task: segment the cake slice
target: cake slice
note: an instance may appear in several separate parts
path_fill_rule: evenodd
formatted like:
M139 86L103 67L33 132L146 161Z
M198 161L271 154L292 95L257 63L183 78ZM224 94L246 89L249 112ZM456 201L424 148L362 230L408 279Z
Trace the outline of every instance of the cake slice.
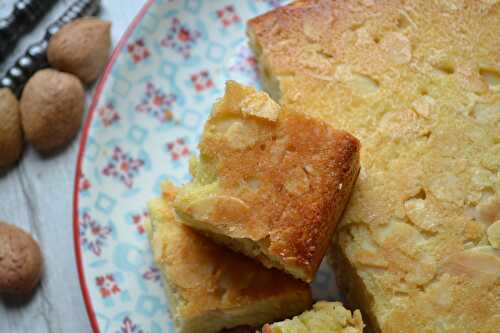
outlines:
M262 328L262 333L362 333L364 326L360 311L356 310L352 313L348 310L344 308L340 302L332 302L320 301L313 305L313 310L309 310L293 318L271 324L267 324Z
M348 206L337 228L332 254L338 282L350 305L361 310L366 324L375 332L421 332L492 333L500 331L500 254L495 221L500 220L500 1L488 0L301 0L252 19L248 24L248 31L265 87L287 109L298 110L321 119L356 136L362 143L361 171Z
M200 144L200 156L191 162L192 181L181 188L174 202L175 209L182 222L203 232L217 241L260 261L267 267L279 268L306 282L312 281L329 245L337 222L341 215L348 200L359 169L359 144L356 138L345 132L336 130L322 121L282 108L263 92L229 81L226 86L225 96L217 102L206 124Z
M169 183L163 183L162 188L162 197L152 200L149 206L150 218L147 224L147 229L156 262L161 271L173 321L177 333L210 333L243 325L258 327L269 321L279 320L299 313L310 307L312 302L309 286L280 271L266 268L246 257L221 247L187 227L177 222L171 203L177 190Z

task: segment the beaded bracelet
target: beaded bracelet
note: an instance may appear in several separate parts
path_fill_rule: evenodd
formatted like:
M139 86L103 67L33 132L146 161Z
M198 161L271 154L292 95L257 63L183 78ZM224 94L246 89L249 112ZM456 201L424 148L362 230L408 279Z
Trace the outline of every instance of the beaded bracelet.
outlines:
M13 49L15 45L23 35L35 27L37 22L53 7L57 0L18 0L14 5L12 12L9 16L0 20L0 47L0 62L4 60L7 54Z
M14 94L19 95L23 87L32 74L38 70L43 68L48 67L46 52L50 38L66 24L80 17L96 15L100 9L100 0L77 0L67 9L61 17L60 17L47 28L44 38L38 42L29 46L24 55L22 55L0 80L0 88L9 88Z

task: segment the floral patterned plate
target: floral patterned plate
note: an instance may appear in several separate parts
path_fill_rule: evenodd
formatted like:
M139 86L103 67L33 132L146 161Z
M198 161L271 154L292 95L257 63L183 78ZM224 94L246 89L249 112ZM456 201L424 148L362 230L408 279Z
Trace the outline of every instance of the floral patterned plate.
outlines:
M216 98L222 95L225 81L231 78L243 83L259 86L255 68L255 60L247 46L245 31L246 20L281 4L281 0L183 0L157 0L148 2L138 15L118 45L98 87L85 124L78 158L74 199L74 226L75 248L82 292L94 332L129 333L143 333L174 332L168 313L168 305L163 293L158 269L154 266L143 224L147 214L145 208L148 200L160 194L159 183L166 178L180 185L189 179L187 164L190 154L194 153L203 124ZM314 286L315 297L325 299L336 298L331 272L323 268L319 273Z

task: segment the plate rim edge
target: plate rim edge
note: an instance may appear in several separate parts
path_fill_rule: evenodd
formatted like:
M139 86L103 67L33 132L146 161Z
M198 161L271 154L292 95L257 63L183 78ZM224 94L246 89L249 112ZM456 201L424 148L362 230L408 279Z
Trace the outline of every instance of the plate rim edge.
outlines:
M82 169L83 157L90 129L96 108L108 80L110 74L122 50L132 34L136 29L155 0L146 0L139 11L135 16L119 40L111 55L107 65L97 85L83 125L77 156L74 180L73 195L73 235L74 249L79 283L85 307L92 331L95 333L101 332L96 316L93 304L90 296L85 278L85 271L83 266L82 255L79 231L79 180L82 174Z

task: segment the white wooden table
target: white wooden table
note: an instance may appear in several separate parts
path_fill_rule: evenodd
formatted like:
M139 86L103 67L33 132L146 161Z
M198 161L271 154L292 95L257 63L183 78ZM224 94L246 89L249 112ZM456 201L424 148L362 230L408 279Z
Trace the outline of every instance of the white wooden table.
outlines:
M78 281L73 245L72 216L72 199L76 157L79 141L79 137L63 152L49 158L44 158L39 155L28 145L19 164L6 174L0 176L0 220L14 224L30 232L38 240L44 255L44 273L41 284L31 297L24 299L8 299L0 298L0 333L27 332L31 333L46 332L56 333L61 332L68 333L91 332ZM100 17L112 21L112 36L114 46L146 0L102 0L102 8ZM26 48L31 43L40 39L49 23L57 18L72 1L68 0L60 0L34 31L22 39L5 63L0 64L0 74L4 72ZM0 18L9 12L14 0L0 0ZM87 93L87 106L89 106L95 87L89 87Z

